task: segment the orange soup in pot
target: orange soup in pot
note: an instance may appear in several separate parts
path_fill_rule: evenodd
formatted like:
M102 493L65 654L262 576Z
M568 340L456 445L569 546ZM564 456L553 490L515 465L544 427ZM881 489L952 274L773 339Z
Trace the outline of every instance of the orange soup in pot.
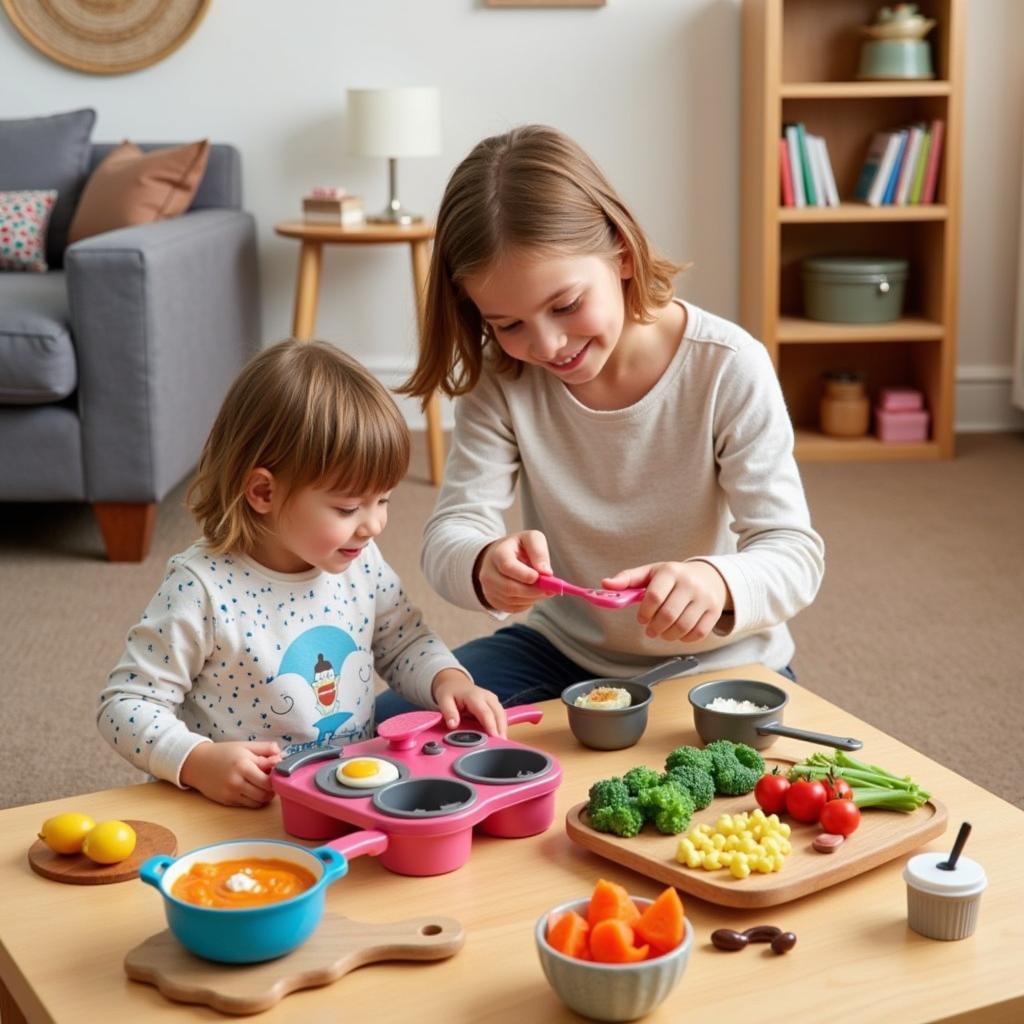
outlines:
M258 906L290 899L313 887L317 883L314 875L307 869L289 861L270 858L245 858L211 863L201 862L194 863L189 872L176 879L171 890L173 896L185 902L202 907L241 909Z

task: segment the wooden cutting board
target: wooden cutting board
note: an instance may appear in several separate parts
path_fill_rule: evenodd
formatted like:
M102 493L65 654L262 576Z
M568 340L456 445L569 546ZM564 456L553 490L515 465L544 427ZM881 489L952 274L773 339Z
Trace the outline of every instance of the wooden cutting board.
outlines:
M912 814L870 808L863 812L860 827L833 854L820 854L810 844L822 830L816 825L799 823L788 817L783 818L790 824L792 849L780 871L769 874L753 873L745 879L735 879L726 868L710 872L700 868L690 868L676 861L675 855L681 836L661 835L648 824L638 836L626 839L591 829L584 802L571 807L566 816L566 830L571 840L606 858L713 904L745 909L775 906L839 883L911 851L943 833L947 819L946 807L934 797ZM686 833L699 823L714 826L719 814L752 811L757 805L752 793L741 797L718 797L705 809L696 813ZM786 770L795 762L781 759L765 759L769 769L776 763Z
M444 917L412 919L386 924L363 923L329 913L324 915L316 931L303 945L285 957L259 964L243 965L220 964L201 959L188 952L167 929L152 936L126 954L124 965L128 978L156 986L165 997L178 1002L204 1004L224 1014L245 1015L264 1011L295 990L329 984L357 967L380 960L436 960L450 957L464 945L465 933L459 921Z
M115 883L137 878L142 863L151 856L162 855L174 856L177 849L177 839L170 830L161 825L146 821L126 819L126 823L134 829L137 839L135 849L130 857L115 864L103 865L93 862L83 854L56 854L41 840L35 840L28 852L28 859L33 871L45 878L69 884L92 885Z

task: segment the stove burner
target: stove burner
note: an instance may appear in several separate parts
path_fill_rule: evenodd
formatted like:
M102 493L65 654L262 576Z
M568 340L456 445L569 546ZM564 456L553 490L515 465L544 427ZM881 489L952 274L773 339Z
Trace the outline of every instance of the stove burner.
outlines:
M389 785L394 785L410 776L409 769L403 764L397 761L375 755L381 759L395 766L399 773L399 779L388 783L382 783L379 787L359 788L346 786L337 781L337 764L331 764L321 768L316 773L313 780L317 789L332 796L352 799L357 798L367 798Z
M452 745L463 747L469 747L478 746L486 741L486 735L480 732L471 730L460 730L446 734L443 741Z

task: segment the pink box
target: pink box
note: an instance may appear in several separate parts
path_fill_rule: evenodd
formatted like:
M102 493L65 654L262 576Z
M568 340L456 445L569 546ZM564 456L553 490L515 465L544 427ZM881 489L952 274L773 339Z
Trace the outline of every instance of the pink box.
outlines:
M889 411L915 411L923 409L923 396L920 391L909 388L884 388L880 390L879 404L880 408Z
M916 410L894 411L877 407L875 411L877 436L884 442L924 442L928 436L929 414L926 410Z

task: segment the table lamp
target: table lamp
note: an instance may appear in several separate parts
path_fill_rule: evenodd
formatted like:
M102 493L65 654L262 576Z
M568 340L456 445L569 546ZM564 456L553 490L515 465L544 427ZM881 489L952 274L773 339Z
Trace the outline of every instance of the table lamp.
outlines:
M348 107L349 149L354 156L387 157L389 167L389 201L385 210L366 219L374 223L408 224L423 220L422 216L412 214L403 208L397 194L397 159L401 157L434 155L441 152L439 90L431 87L395 87L371 89L351 89L347 91Z

